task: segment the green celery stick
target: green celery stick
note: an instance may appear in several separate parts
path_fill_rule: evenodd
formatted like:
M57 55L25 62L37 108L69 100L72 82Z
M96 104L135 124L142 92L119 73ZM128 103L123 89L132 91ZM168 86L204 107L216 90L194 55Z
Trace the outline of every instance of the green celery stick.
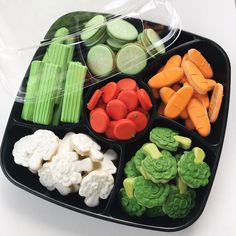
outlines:
M65 72L67 68L68 61L68 57L70 50L70 46L65 45L58 43L52 43L49 48L47 52L48 56L47 62L57 65L62 67L61 73L58 78L57 89L57 91L55 103L58 104L60 103L60 98L62 95L63 85L63 81L65 77Z
M75 40L75 38L73 37L69 37L69 38L65 40L65 44L70 48L68 56L68 64L71 60L72 61L74 53L75 45L74 46Z
M61 38L62 36L62 38L68 35L69 34L69 30L67 28L63 27L61 28L60 28L56 31L54 35L54 39L52 40L58 40L58 38ZM64 39L60 42L64 43Z
M87 69L86 67L81 65L81 63L75 62L70 62L66 78L65 91L63 101L61 119L62 122L76 123L79 121L81 110L81 99L83 92L83 86L86 73Z
M26 92L25 99L22 112L21 117L23 120L31 121L33 120L33 116L35 105L37 94L38 88L39 88L41 72L42 72L42 64L44 64L40 61L33 61L31 64L29 77L28 80Z
M61 68L59 66L47 63L45 63L42 72L40 85L39 87L37 101L36 101L34 113L33 118L33 122L36 123L43 124L47 125L51 123L54 104L55 102L56 89L56 85L58 81L58 77L60 73Z

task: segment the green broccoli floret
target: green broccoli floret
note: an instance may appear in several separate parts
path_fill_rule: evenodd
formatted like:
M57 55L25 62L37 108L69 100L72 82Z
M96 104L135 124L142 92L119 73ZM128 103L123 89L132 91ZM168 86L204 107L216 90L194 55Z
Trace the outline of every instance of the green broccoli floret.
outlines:
M175 158L171 155L171 153L165 150L164 149L161 153L159 151L155 144L151 143L144 145L143 148L143 152L147 155L145 159L142 161L142 165L145 177L155 183L166 183L170 180L176 177L177 171L177 166Z
M150 208L146 208L146 215L149 217L155 217L164 216L165 214L163 211L162 206L155 206L157 207Z
M169 193L170 186L167 184L156 184L149 180L144 179L144 178L145 177L141 176L140 177L136 177L134 183L134 196L137 200L138 203L143 206L148 208L152 208L157 206L161 206L165 201Z
M200 186L204 186L208 184L209 180L208 179L210 176L210 169L207 163L204 162L205 154L203 150L199 148L195 148L191 151L185 151L180 160L178 163L178 171L179 175L183 181L186 185L192 188L199 188Z
M126 177L135 177L140 176L140 172L136 169L134 162L134 157L132 157L130 161L127 162L124 169L124 174L125 172Z
M150 133L150 141L154 143L160 148L166 150L173 151L177 151L178 146L179 147L182 147L183 149L188 150L191 146L192 140L186 137L180 136L179 137L178 133L168 128L161 127L157 127L153 129L152 129Z
M168 215L171 218L175 219L179 218L183 218L187 216L192 208L195 206L195 199L196 195L194 191L195 190L188 190L186 185L178 178L177 182L178 186L179 187L173 186L171 186L169 195L165 203L164 203L162 208L164 213Z
M133 162L134 160L134 164L137 170L140 171L140 168L142 164L142 160L146 157L143 151L142 147L135 153L134 157Z
M131 198L131 200L127 195L124 188L123 187L120 191L120 197L122 209L129 215L131 216L135 216L139 217L143 215L145 211L146 208L138 203L136 199L135 198Z

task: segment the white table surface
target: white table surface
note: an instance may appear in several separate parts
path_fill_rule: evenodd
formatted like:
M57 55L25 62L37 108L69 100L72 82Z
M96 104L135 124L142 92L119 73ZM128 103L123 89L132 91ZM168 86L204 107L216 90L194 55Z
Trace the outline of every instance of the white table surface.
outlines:
M235 185L236 173L236 160L234 147L236 138L236 101L234 97L234 91L236 88L236 45L235 41L236 31L236 10L234 0L173 0L175 7L179 13L182 23L183 29L209 38L215 41L223 47L227 53L230 59L232 68L232 83L230 109L228 122L225 139L220 162L211 193L204 211L200 218L190 227L182 231L173 233L171 235L180 236L203 236L219 235L236 236L236 228L235 224L236 220L236 189ZM20 236L30 235L39 236L47 236L52 235L63 236L114 235L121 236L140 235L167 235L167 233L145 230L112 223L86 216L58 206L34 196L22 190L10 183L0 170L0 235L5 236L11 236L15 235ZM38 1L32 1L26 0L27 4L35 5L39 6L48 2L49 7L44 10L49 9L54 14L53 7L55 2L63 6L64 5L62 13L90 8L94 10L99 9L99 3L102 1L82 0L74 0L74 5L69 5L63 0L48 1L44 0ZM9 96L0 84L0 141L1 141L14 98ZM10 1L0 0L0 6L4 6L4 4L12 4L13 11L8 14L20 14L21 9L15 7L20 1ZM0 7L0 16L6 9ZM28 16L32 17L38 12L31 12ZM4 35L4 29L0 27L0 34Z

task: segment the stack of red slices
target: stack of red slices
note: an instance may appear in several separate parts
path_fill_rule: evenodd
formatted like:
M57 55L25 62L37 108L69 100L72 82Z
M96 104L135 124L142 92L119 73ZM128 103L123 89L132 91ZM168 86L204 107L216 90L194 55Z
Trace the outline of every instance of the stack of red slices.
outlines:
M139 89L137 85L136 81L130 78L125 78L118 81L117 83L113 82L108 83L100 89L97 89L93 94L86 107L90 110L90 116L89 118L90 124L93 130L98 133L105 133L106 137L111 139L120 140L127 140L133 137L138 133L145 129L148 123L149 117L148 109L149 111L152 107L152 103L148 94L144 89Z

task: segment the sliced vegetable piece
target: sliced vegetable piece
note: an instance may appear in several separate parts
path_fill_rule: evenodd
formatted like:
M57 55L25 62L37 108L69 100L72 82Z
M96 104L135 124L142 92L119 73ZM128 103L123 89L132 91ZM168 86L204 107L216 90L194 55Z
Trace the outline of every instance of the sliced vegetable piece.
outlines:
M194 48L193 48L188 51L188 59L192 61L199 69L205 78L212 78L213 76L213 71L210 65L207 61L205 57L199 51Z
M164 70L175 67L180 67L182 59L180 55L174 55L170 57L164 67Z
M119 89L116 83L114 82L110 82L108 83L104 86L101 89L102 93L103 91L102 98L104 103L107 103L113 99L116 99L118 95L119 91Z
M56 87L56 85L58 81L58 77L60 73L60 67L52 64L45 63L42 70L41 80L40 85L38 90L38 94L33 117L33 121L34 123L43 124L47 125L51 123L55 98L57 92Z
M145 129L146 125L147 127L148 120L146 116L146 115L139 111L134 111L130 112L127 116L127 119L129 119L133 121L135 123L136 127L136 131L139 132L140 132Z
M217 83L214 88L211 98L208 112L209 118L211 123L213 123L217 120L221 106L223 97L223 85L219 83Z
M114 128L114 133L115 137L116 137L121 140L126 140L130 139L134 137L136 133L136 126L134 122L128 119L122 119L118 121L117 122Z
M150 79L149 78L148 85L152 88L157 88L155 89L161 88L166 86L170 86L175 83L179 81L184 75L184 73L182 69L177 67L173 68L172 68L165 70L161 71L163 72L158 73L155 75Z
M83 66L81 63L75 62L70 62L69 65L66 77L65 89L62 108L61 119L62 122L66 122L75 123L79 122L81 111L82 100L83 92L83 87L85 78L87 71L87 67Z
M119 91L122 91L128 89L128 90L132 90L136 91L137 89L137 85L136 81L130 78L126 78L119 80L117 83L117 85L119 89Z
M103 133L107 130L109 122L109 118L105 111L104 110L100 108L96 108L96 109L91 112L93 113L90 113L90 119L89 117L90 123L90 124L93 130L98 133Z
M150 110L152 107L153 106L150 98L147 92L143 89L140 89L137 91L138 99L143 109L144 108L146 110Z
M43 63L40 61L33 61L31 64L30 68L30 72L27 84L26 93L24 101L23 109L22 111L21 118L28 121L32 121L33 119L34 110L37 97L37 95L40 83L40 79L42 72Z
M99 89L97 89L93 94L88 103L87 102L87 107L90 111L94 109L96 106L102 94L102 91Z
M106 107L106 111L109 117L113 120L119 120L125 117L126 117L127 113L127 107L124 102L120 101L122 100L115 99L113 100L112 100L108 103Z
M118 99L125 103L127 107L128 111L132 111L136 109L138 105L138 99L137 92L136 92L132 90L124 90L120 92L118 96Z
M167 117L174 119L179 116L184 109L187 105L191 98L193 94L193 89L189 86L187 87L183 87L174 94L170 99L165 108L164 113Z
M209 135L211 129L210 122L208 116L207 111L204 105L197 99L196 98L192 98L189 103L187 107L188 114L194 125L194 126L198 132L201 136L205 137Z
M105 132L106 137L112 139L117 139L117 138L114 133L114 129L117 122L118 121L110 121L107 128Z

